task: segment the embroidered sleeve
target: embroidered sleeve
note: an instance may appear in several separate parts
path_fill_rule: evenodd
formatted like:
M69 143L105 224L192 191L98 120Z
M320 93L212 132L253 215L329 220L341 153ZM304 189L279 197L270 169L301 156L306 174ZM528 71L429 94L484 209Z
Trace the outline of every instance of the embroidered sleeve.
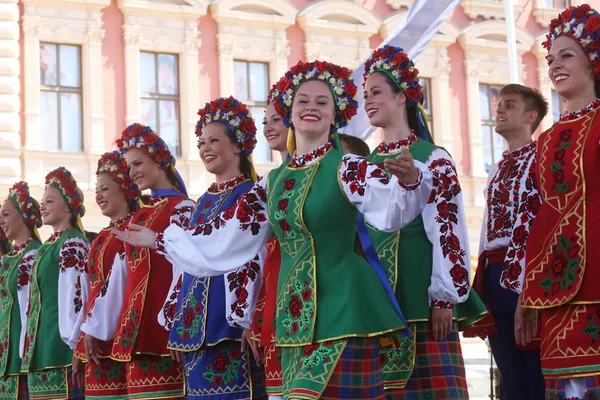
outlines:
M178 265L172 264L173 271L171 284L167 295L163 303L163 306L159 312L157 317L159 324L169 331L173 324L174 313L177 303L178 296L181 286L183 271ZM190 200L184 200L177 205L174 209L170 219L170 224L184 228L184 229L189 227L189 223L194 207L194 202Z
M343 157L339 169L339 177L342 188L350 202L356 206L369 222L378 229L388 232L399 230L410 222L420 214L427 203L431 190L431 174L423 164L417 161L415 163L420 172L420 179L415 187L408 188L404 185L400 185L397 178L386 173L381 165L376 165L359 156L348 154Z
M433 186L428 203L423 212L422 217L426 232L433 248L432 259L433 263L431 281L428 291L430 306L442 309L452 310L454 304L464 302L468 297L470 289L470 262L468 232L462 196L462 191L458 178L454 162L443 149L435 149L426 162L433 176Z
M523 284L526 262L526 242L533 222L541 205L541 198L536 186L535 159L532 155L532 161L529 167L529 171L524 176L519 188L515 188L513 195L518 197L513 200L516 214L514 225L503 267L500 283L504 288L512 290L517 293L521 293Z
M238 269L226 275L225 280L227 320L230 325L236 327L249 329L252 324L252 320L256 306L257 299L262 285L262 269L266 256L266 248L262 248L261 253Z
M193 227L184 228L173 224L166 229L163 235L157 235L157 251L166 256L167 260L189 274L200 277L221 275L233 271L232 266L241 266L258 253L271 233L266 208L268 173L262 179L258 182L232 206L223 211L215 218Z
M128 271L127 266L127 260L124 252L120 251L116 255L111 269L92 307L86 316L85 322L81 325L81 330L88 335L103 341L107 341L114 338L123 304Z
M87 301L87 296L89 292L89 280L86 269L87 258L90 244L78 238L70 238L64 242L60 251L59 262L59 293L61 294L58 298L59 331L62 339L72 350L75 346L80 335L80 327L84 318L84 305Z
M18 299L21 325L20 340L19 344L20 348L20 355L24 347L24 342L27 323L27 315L29 295L30 275L31 269L36 252L37 254L37 249L33 249L25 254L21 260L18 267L17 288Z

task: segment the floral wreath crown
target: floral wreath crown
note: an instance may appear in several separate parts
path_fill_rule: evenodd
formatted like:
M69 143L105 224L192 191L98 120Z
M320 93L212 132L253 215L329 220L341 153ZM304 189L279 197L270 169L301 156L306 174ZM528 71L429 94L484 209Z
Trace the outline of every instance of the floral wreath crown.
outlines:
M582 48L586 53L592 65L594 77L595 80L600 80L600 13L593 9L587 4L583 4L579 6L572 6L566 9L556 18L552 20L549 26L549 32L546 37L547 41L543 42L543 46L549 51L551 50L553 43L559 36L564 35L569 36L579 43Z
M26 225L30 228L34 228L38 221L39 217L34 210L34 201L30 194L30 189L26 181L21 181L16 183L10 188L8 198L14 203Z
M106 173L110 175L120 186L130 206L134 210L138 208L138 203L141 193L137 185L133 181L129 175L128 167L122 153L119 151L110 152L104 153L98 161L96 175L98 178L101 174Z
M414 63L409 58L402 48L387 45L377 49L373 53L365 63L363 78L363 87L365 87L368 77L377 72L381 72L389 76L402 91L408 100L409 105L415 106L422 101L423 93L418 76L419 71L414 67Z
M83 202L77 190L77 183L70 171L63 167L59 167L47 174L45 181L46 183L46 188L51 186L58 190L71 212L79 216L83 211Z
M171 153L163 139L148 126L136 123L128 126L122 133L122 137L116 140L116 144L120 152L124 153L131 148L142 151L160 165L163 170L167 170L171 166L175 166L175 159Z
M350 70L332 63L317 60L313 62L306 62L300 61L287 72L273 87L269 96L272 100L277 99L275 106L278 113L282 116L284 124L289 128L291 125L291 114L290 112L294 96L298 88L304 83L310 80L320 80L326 83L332 91L336 107L336 116L334 121L334 125L337 130L346 126L357 112L358 107L357 96L357 88L352 79Z
M227 98L218 98L208 103L198 111L199 119L196 124L195 133L198 138L200 138L205 127L212 122L219 122L224 124L234 135L237 143L245 158L251 155L257 143L256 135L257 129L251 114L245 104L231 96Z

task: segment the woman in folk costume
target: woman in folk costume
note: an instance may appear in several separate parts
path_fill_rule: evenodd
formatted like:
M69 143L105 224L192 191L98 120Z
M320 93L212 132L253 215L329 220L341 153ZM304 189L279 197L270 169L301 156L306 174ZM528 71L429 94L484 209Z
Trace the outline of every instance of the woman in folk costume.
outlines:
M104 301L108 304L122 304L115 331L106 333L106 338L112 340L112 346L109 357L124 364L126 372L127 398L178 398L184 395L184 376L181 364L171 359L167 346L168 334L163 325L163 301L167 295L173 276L177 274L169 261L155 251L125 245L124 251L127 267L123 274L113 274L109 280ZM124 153L130 176L140 190L151 189L151 197L148 204L136 211L129 221L129 225L146 226L160 232L171 224L186 224L194 203L188 199L185 186L175 167L175 160L164 141L149 127L139 124L132 124L123 131L121 138L116 141L120 152ZM119 229L112 228L113 233Z
M30 196L29 188L26 182L21 181L17 183L9 190L8 199L4 201L0 215L0 227L6 234L7 238L15 244L14 249L2 257L0 263L0 284L2 300L2 306L0 310L0 341L2 345L0 353L0 371L2 375L0 379L0 398L11 399L15 400L28 398L27 389L27 374L21 374L21 362L20 351L23 347L25 326L27 319L27 306L31 268L37 250L41 245L37 228L42 226L40 207L37 201Z
M565 99L568 111L560 116L560 120L538 138L537 165L538 189L543 202L529 234L526 250L527 264L522 293L521 306L528 308L525 318L526 324L535 330L537 321L536 310L541 310L541 357L542 369L546 382L546 395L548 399L563 399L567 398L588 399L600 398L600 296L597 283L600 276L600 249L593 233L600 224L600 180L597 176L600 159L600 14L586 4L566 9L550 25L550 31L544 44L548 51L549 76L558 94Z
M120 291L121 297L106 296L109 280L116 276L122 277L126 272L127 266L123 243L113 237L110 233L110 229L125 230L135 211L139 209L140 190L129 176L127 165L122 153L115 151L103 154L97 164L96 201L103 215L111 219L109 226L101 230L91 244L87 267L90 278L90 292L85 306L86 316L81 328L81 334L75 350L75 355L87 363L85 376L86 388L86 398L91 399L101 398L128 399L126 364L109 358L113 342L113 337L121 308L123 302L111 303L115 297L122 300L125 280L120 277L121 286L112 288Z
M487 310L470 286L470 263L467 226L461 190L454 161L445 150L433 144L421 104L423 97L417 69L401 48L386 46L375 51L365 64L364 81L365 108L371 124L382 129L384 141L366 158L371 162L380 163L397 157L403 148L408 148L414 159L424 163L433 176L433 190L422 213L403 229L393 232L383 232L367 224L368 231L380 259L395 290L395 294L414 336L400 335L382 341L383 347L380 351L388 399L424 398L429 399L468 399L468 391L458 331L482 317ZM436 372L443 370L443 378Z
M86 271L86 265L89 247L81 222L81 214L83 210L83 198L71 173L62 166L46 175L46 186L41 204L41 214L44 225L52 226L54 233L38 249L32 264L27 320L21 369L28 374L28 387L30 399L68 399L83 398L82 392L77 388L83 388L84 370L81 361L73 356L73 350L79 337L81 324L85 315L84 306L87 299L89 277Z
M275 345L276 339L274 320L275 316L278 280L281 261L281 250L277 238L273 235L267 240L266 245L268 253L263 268L264 280L257 303L252 325L252 337L261 347L257 358L264 364L266 389L270 400L282 400L283 391L281 361L281 349ZM287 145L288 129L285 125L275 106L274 101L278 101L277 97L273 95L276 84L270 93L263 123L264 127L264 134L271 150L280 152L281 160L285 163L288 157Z
M290 399L379 399L384 395L378 356L379 336L406 328L399 311L383 288L388 279L374 271L362 255L356 241L356 221L360 210L369 222L383 230L398 230L420 214L431 192L431 174L421 163L414 161L408 152L402 152L403 159L387 161L388 166L395 165L399 172L390 178L383 169L358 156L341 154L330 142L330 132L347 124L356 111L356 88L347 69L327 62L316 61L311 63L300 62L288 72L278 86L279 110L287 126L294 127L288 137L293 155L290 160L264 177L234 205L213 219L190 229L172 225L162 234L143 229L119 234L124 240L157 249L188 272L201 276L218 275L231 270L231 265L240 265L259 251L273 229L280 243L282 259L278 287L276 325L277 345L281 346L284 397Z
M176 359L183 363L186 375L187 399L260 399L265 397L264 372L257 364L243 342L249 338L249 330L262 280L262 258L252 256L242 265L231 265L232 273L208 277L198 277L184 272L168 345ZM252 163L251 154L256 144L256 127L246 105L230 97L215 99L199 110L196 131L200 156L207 171L215 176L215 181L199 199L192 213L189 226L195 227L216 216L231 206L255 184L256 174ZM245 340L241 337L245 330Z

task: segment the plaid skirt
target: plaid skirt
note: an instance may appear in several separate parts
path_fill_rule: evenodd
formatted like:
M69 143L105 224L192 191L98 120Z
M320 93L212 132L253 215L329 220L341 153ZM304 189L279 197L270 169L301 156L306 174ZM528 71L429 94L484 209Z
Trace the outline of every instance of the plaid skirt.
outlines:
M20 374L18 375L12 375L0 377L0 399L23 400L28 400L29 396L27 380L27 374Z
M585 382L585 392L582 397L571 397L567 398L565 392L565 379L546 379L546 398L549 400L600 400L600 376L596 375L583 378Z
M405 387L401 389L397 388L386 390L386 399L391 400L438 400L465 399L469 398L463 357L456 322L453 323L453 329L444 341L434 341L431 330L430 321L416 323L413 333L416 341L415 360L413 371Z
M380 400L384 398L381 368L379 361L379 337L373 338L351 338L324 342L302 347L282 347L283 386L285 398L294 399L351 399Z
M28 372L27 376L27 380L29 392L29 399L34 400L62 400L66 399L73 400L84 400L84 394L82 390L73 386L72 379L72 367L61 367L59 368L54 368Z

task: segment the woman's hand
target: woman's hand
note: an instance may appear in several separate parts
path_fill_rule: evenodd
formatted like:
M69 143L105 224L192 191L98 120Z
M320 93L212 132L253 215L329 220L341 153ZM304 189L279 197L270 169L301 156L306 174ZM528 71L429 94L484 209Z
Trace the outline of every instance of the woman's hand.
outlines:
M103 354L100 348L101 341L95 337L85 334L84 335L84 344L86 357L88 362L92 362L99 365Z
M263 363L262 350L260 346L256 341L251 339L251 331L248 329L244 329L242 334L241 345L241 350L246 352L248 345L251 349L253 354L256 361L259 365Z
M384 166L386 170L397 177L399 181L403 182L404 184L411 185L417 183L420 173L409 150L405 147L395 159L386 159L384 162Z
M181 351L170 349L170 354L173 361L175 361L180 364L183 365L184 359L184 353Z
M452 328L452 319L453 313L451 310L447 310L435 308L432 308L431 317L431 327L434 341L441 341L446 339Z
M154 249L156 249L156 236L155 232L148 228L136 224L132 224L128 226L128 231L120 231L115 229L111 229L111 234L123 241L135 247Z
M81 389L85 388L85 365L82 360L73 355L72 360L72 381L74 386Z

